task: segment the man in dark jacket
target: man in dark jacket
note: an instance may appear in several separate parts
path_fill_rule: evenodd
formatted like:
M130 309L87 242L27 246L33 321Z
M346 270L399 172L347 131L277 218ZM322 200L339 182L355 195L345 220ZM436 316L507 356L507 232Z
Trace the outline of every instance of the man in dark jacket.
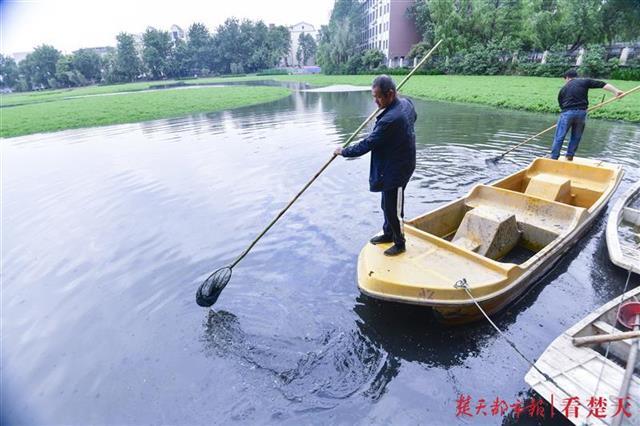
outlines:
M383 193L381 205L384 215L383 234L370 239L371 244L395 243L383 253L391 257L405 252L405 241L402 222L404 215L404 190L415 169L416 161L415 133L414 126L417 116L412 102L408 99L397 97L395 84L390 77L383 75L376 78L372 84L372 94L377 105L384 110L377 116L374 128L370 135L358 143L345 148L337 148L333 154L348 157L359 157L371 151L370 175L369 177L370 191Z
M565 84L560 91L558 95L558 100L561 110L561 114L558 120L552 148L551 158L555 160L559 158L564 139L570 128L571 130L571 136L565 157L567 161L572 161L581 139L586 123L586 117L588 106L588 90L591 88L603 88L617 96L619 96L624 93L613 86L602 81L586 78L578 78L577 72L572 68L564 74Z

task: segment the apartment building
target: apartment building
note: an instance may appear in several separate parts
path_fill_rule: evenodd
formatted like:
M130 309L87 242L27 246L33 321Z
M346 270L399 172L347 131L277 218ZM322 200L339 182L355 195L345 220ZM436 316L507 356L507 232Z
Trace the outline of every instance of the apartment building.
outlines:
M301 65L297 59L296 56L299 44L299 36L302 34L310 34L316 40L318 33L313 25L307 22L300 22L296 24L289 27L291 42L291 46L287 56L287 66L297 66ZM314 58L306 65L314 65Z
M407 65L405 58L413 45L419 42L420 38L414 22L408 15L408 10L413 4L413 0L367 0L362 4L363 12L363 31L361 39L361 50L376 49L384 53L390 67L397 67Z

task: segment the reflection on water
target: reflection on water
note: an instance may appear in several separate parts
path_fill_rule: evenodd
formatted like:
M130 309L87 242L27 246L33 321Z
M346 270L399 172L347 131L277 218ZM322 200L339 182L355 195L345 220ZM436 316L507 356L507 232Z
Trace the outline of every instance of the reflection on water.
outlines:
M229 111L141 123L28 136L3 141L2 208L2 423L25 424L223 424L232 420L255 423L401 423L456 424L455 400L462 392L475 398L514 400L529 394L523 379L528 367L487 323L456 328L441 327L420 307L375 302L357 294L355 264L360 247L382 226L378 195L367 192L368 158L335 161L237 268L213 311L195 306L194 289L212 270L232 261L304 184L375 107L368 92L336 93L295 92L291 97L271 103ZM494 180L527 165L533 157L547 154L552 135L526 145L494 166L484 162L550 125L555 116L417 100L418 167L407 191L406 215L411 218L468 192L475 184ZM609 262L603 235L605 221L603 216L559 264L516 304L496 318L496 322L530 359L535 359L558 334L593 309L621 292L627 275ZM632 124L590 120L579 153L625 165L626 175L614 200L640 177L640 127ZM500 424L504 419L488 416L483 423ZM534 424L510 417L506 424ZM306 86L294 83L287 85L295 90Z

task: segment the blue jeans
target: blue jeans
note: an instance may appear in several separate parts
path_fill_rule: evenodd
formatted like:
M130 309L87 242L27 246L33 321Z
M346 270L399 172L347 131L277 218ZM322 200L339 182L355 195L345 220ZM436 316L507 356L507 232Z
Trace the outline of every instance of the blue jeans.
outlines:
M562 112L558 120L556 131L552 146L551 159L559 159L561 149L566 135L571 128L571 135L566 154L566 156L572 157L574 156L579 144L585 127L586 119L586 110L567 110L569 111Z

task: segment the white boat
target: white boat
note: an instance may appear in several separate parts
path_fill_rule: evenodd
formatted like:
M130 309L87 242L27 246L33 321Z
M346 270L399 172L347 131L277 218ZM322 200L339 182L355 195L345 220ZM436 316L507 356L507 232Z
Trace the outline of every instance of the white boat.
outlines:
M616 318L621 300L637 302L640 291L640 286L622 295L618 296L595 311L566 331L553 341L536 362L535 366L553 380L553 383L533 368L528 371L525 380L539 395L543 397L562 414L566 404L566 399L577 396L581 404L578 408L578 415L566 417L576 425L610 425L622 419L622 425L640 425L640 379L635 371L631 377L628 390L622 390L628 358L632 358L631 363L637 365L632 344L637 346L638 338L612 341L611 334L620 338L633 333L640 334L636 331L631 333L617 322ZM607 400L607 406L602 419L589 414L590 397L602 397ZM621 393L628 396L630 417L615 416L618 398ZM580 346L586 339L592 343ZM607 341L594 342L599 339Z
M611 261L617 266L636 273L640 273L640 182L637 182L616 202L608 218L606 233L606 237L608 250Z

